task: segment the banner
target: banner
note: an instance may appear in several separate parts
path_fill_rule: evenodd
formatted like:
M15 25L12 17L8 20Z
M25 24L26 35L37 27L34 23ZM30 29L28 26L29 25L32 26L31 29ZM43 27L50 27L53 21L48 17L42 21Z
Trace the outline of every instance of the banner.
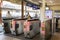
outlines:
M27 2L26 5L27 6L31 7L35 10L40 9L40 6L30 2Z

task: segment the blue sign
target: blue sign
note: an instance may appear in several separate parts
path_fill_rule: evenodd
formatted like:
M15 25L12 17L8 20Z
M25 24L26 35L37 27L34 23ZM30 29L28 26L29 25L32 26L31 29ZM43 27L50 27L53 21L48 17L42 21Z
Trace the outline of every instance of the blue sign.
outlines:
M33 6L29 3L28 3L25 5L31 7Z
M47 18L51 19L52 17L52 10L46 10L45 13L46 18Z
M39 6L39 5L34 4L30 2L28 2L27 1L26 6L32 7L34 9L40 9Z

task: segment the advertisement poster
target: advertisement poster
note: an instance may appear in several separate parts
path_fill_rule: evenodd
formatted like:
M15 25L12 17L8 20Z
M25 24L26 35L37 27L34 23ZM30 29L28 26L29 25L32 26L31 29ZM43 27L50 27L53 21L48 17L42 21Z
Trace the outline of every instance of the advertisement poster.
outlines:
M45 13L46 18L51 19L52 17L52 10L46 10Z

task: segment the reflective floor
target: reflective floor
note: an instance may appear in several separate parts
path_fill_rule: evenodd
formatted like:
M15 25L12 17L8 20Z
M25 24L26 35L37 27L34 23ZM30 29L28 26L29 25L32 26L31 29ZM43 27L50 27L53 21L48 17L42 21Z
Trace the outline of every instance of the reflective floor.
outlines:
M17 36L16 36L9 34L0 34L0 40L40 40L39 36L41 35L36 35L34 38L30 39L24 38L23 35Z
M40 40L39 36L40 37L39 35L35 36L33 39L27 39L22 36L24 35L16 36L10 34L6 34L0 33L0 40ZM55 33L51 38L51 40L60 40L60 33Z
M18 39L13 37L6 36L4 35L0 35L0 40L20 40L22 39Z
M52 36L51 40L60 40L60 33L56 33Z

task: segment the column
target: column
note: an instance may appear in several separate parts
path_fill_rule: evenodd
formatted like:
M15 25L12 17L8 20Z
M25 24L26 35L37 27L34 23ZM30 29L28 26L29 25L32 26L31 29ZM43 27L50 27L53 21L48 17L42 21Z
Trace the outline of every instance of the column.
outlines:
M53 9L52 18L52 36L56 30L55 31L56 26L54 16L54 11Z
M22 7L21 11L22 9L22 13L21 17L23 20L24 16L24 0L21 0L21 6L22 4L21 9Z
M2 5L2 0L0 0L0 19L0 23L2 23L2 15L1 14L2 14L1 3Z
M45 0L42 0L42 6L40 8L41 14L40 14L41 26L40 30L41 40L45 40Z

